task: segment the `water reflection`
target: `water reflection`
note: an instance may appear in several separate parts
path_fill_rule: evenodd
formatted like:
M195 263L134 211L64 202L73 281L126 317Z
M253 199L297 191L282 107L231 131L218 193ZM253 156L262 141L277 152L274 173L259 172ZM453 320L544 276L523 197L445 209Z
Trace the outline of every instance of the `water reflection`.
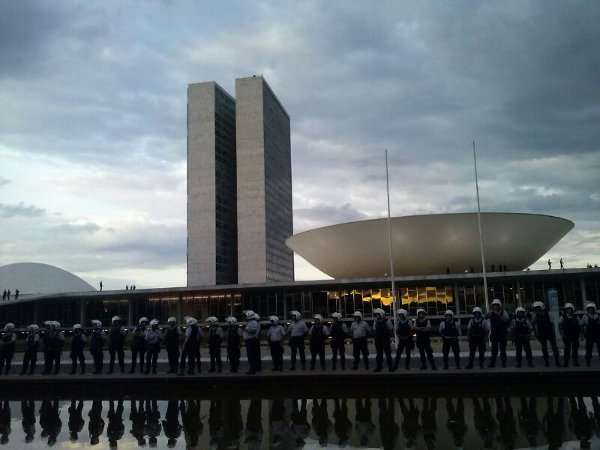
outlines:
M432 449L517 449L538 448L559 449L600 448L600 401L598 397L512 397L504 396L490 397L474 396L467 398L364 398L254 399L250 400L222 399L204 400L193 398L164 400L148 399L117 399L84 401L76 399L65 401L55 399L12 401L0 401L0 444L10 449L58 447L63 448L116 448L239 449L335 448Z

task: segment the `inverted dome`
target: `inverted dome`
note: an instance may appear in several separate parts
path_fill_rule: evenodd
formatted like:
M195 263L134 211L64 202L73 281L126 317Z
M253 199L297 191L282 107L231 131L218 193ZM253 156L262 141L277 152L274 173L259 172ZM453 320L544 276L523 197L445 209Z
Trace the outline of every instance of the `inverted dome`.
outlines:
M18 289L21 294L46 294L70 292L82 292L96 290L92 286L79 277L69 272L57 267L40 263L15 263L0 267L0 290L9 289L13 293Z
M477 217L477 213L459 213L406 216L392 218L392 237L395 275L424 275L445 273L448 269L453 273L463 272L469 268L481 271L481 263ZM323 272L337 279L346 278L383 277L389 273L387 227L387 219L373 219L339 224L315 229L299 233L289 238L285 244ZM566 219L546 215L513 213L481 213L486 263L488 267L504 265L510 270L523 270L535 262L573 228L574 223Z

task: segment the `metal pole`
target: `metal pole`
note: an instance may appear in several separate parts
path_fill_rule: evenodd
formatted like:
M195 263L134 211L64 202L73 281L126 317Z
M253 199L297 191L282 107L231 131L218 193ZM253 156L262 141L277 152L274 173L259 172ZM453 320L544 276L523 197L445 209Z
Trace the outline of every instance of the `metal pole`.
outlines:
M385 151L386 175L387 207L388 243L389 264L391 279L392 301L392 309L393 315L392 322L394 330L394 338L396 349L398 346L398 342L396 326L397 312L397 306L395 284L394 266L393 262L392 239L391 213L390 208L389 176L388 154L387 149Z
M478 226L480 249L482 267L482 271L484 286L484 296L485 302L486 312L489 312L489 304L487 283L487 279L485 257L481 218L480 200L478 182L477 160L476 155L475 145L475 141L473 141L473 149L474 167L475 181L477 204L477 210Z

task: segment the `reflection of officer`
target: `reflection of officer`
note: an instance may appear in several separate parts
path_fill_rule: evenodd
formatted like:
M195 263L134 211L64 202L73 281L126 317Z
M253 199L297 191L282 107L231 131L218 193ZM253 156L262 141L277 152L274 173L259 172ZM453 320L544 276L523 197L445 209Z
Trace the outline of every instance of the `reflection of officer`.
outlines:
M491 410L491 406L487 398L479 398L473 397L473 420L475 428L479 433L484 443L484 449L492 448L494 437L495 427L496 425Z
M25 435L25 442L29 443L33 441L35 437L35 425L36 421L35 412L35 405L33 400L21 400L22 424L23 432Z
M572 357L574 367L579 365L578 357L579 339L581 332L581 328L579 320L575 314L575 309L572 303L566 303L564 309L564 313L559 322L559 328L562 335L564 346L564 366L568 367Z
M78 401L72 400L68 410L69 417L68 422L68 427L70 434L70 441L75 443L78 439L78 435L82 430L84 425L83 412L83 401L81 400Z
M535 314L533 322L534 331L537 338L540 343L546 368L549 366L549 360L548 343L550 343L557 368L560 366L560 357L556 338L555 327L549 313L546 309L544 303L538 301L533 304Z
M503 443L505 448L510 449L515 448L515 443L517 436L517 431L513 408L512 407L510 397L496 397L495 401L496 403L496 416L499 427L499 440Z
M355 427L359 438L360 446L367 446L369 440L375 427L372 421L371 408L371 403L370 399L356 399L355 408L356 412L355 419Z
M248 445L248 449L259 449L261 446L263 429L262 428L262 401L259 399L252 399L248 409L246 423L246 436L245 441Z
M211 400L209 410L209 431L211 445L217 444L215 445L220 448L222 443L223 435L223 415L222 400Z
M591 430L592 426L591 421L588 415L586 406L582 397L569 397L569 401L571 409L571 418L572 430L577 439L580 441L580 448L590 448Z
M91 408L88 415L89 415L88 431L90 438L90 444L95 445L99 443L99 436L103 433L105 425L104 419L102 417L102 402L99 400L93 400Z
M52 446L56 443L57 437L60 433L62 426L62 421L60 420L59 409L59 404L58 400L43 400L40 408L39 419L42 430L42 437L48 437L48 446Z
M406 440L406 447L409 448L415 445L416 440L419 429L419 412L412 398L408 400L406 405L404 399L398 399L399 404L403 415L402 430Z
M404 309L400 309L396 312L398 317L396 327L396 333L398 341L395 362L395 368L398 368L402 354L405 353L406 357L405 362L405 369L410 370L411 352L414 346L413 336L414 330L413 325L408 318L408 312Z
M520 397L520 405L519 418L522 428L530 446L535 448L537 445L537 435L539 426L539 422L537 416L536 398L534 397L529 398L529 403L525 397Z
M456 403L455 407L452 399L448 398L446 400L446 407L448 420L447 423L447 427L453 437L453 442L456 447L464 447L464 438L467 431L466 420L465 421L464 401L460 396Z
M158 409L157 400L146 400L146 420L145 431L148 436L148 442L150 448L156 448L157 444L157 439L161 432L162 431L160 419L160 413Z
M177 400L169 400L165 416L165 420L163 420L162 424L165 435L168 439L167 444L168 448L172 448L176 446L177 440L181 434L182 427L179 421L179 404Z
M319 399L313 399L312 408L312 423L313 429L319 440L319 444L323 447L327 446L328 439L328 435L331 424L328 416L327 403L326 399L317 400Z
M307 400L305 399L300 400L300 408L298 405L299 400L293 398L292 402L291 423L292 433L295 438L296 447L302 447L310 432L310 426L307 419Z
M346 399L334 399L334 410L333 414L334 424L334 430L339 440L339 446L343 447L347 444L352 428L352 424L348 417L348 412L347 403Z
M180 401L180 406L184 435L186 442L186 448L194 448L198 445L199 435L202 434L203 426L200 416L200 401L191 399L186 402L184 401Z
M437 423L436 422L436 418L437 400L433 398L423 398L423 408L421 416L423 435L426 445L428 449L434 449L435 447Z
M0 444L4 445L9 442L9 437L11 430L11 415L10 406L8 400L0 401Z
M138 405L135 400L131 400L130 409L130 414L131 428L130 433L133 435L137 442L138 446L142 447L146 445L145 434L145 427L146 415L144 409L143 401L139 401Z
M556 404L556 410L555 407L555 398L550 396L547 400L547 411L544 420L544 424L545 432L547 437L549 450L557 450L562 447L563 443L564 431L565 426L564 419L564 397L559 397Z
M118 400L116 410L115 408L114 401L110 399L109 405L107 433L110 448L117 448L119 440L123 437L125 429L122 417L124 409L122 400Z
M225 405L225 419L224 424L225 428L224 435L225 439L223 448L239 448L239 444L243 428L243 424L241 412L241 403L239 399L227 399Z
M288 427L286 421L284 400L280 399L276 399L272 401L270 413L271 446L274 448L280 447L283 443L285 438L288 434Z
M380 432L382 447L385 449L392 449L396 448L396 443L398 436L398 426L395 421L395 407L393 398L386 399L378 399L379 413L379 420Z

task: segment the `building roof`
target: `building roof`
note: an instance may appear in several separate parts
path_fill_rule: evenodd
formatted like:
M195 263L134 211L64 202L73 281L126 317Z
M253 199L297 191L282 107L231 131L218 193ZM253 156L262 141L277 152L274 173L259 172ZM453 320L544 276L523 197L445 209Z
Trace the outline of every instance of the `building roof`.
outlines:
M0 290L10 290L13 294L18 288L20 295L27 294L47 294L73 292L96 291L92 286L79 277L58 267L46 264L28 262L26 263L20 263L10 264L0 267Z
M391 227L395 275L416 275L439 274L448 272L481 271L481 259L477 217L477 213L455 213L395 217L391 219ZM288 246L320 270L336 279L387 276L389 271L387 219L373 219L339 224L315 229L296 234L285 241ZM533 214L487 212L481 215L486 264L489 270L493 266L507 266L508 270L523 270L535 262L556 244L575 225L571 220L545 215Z

